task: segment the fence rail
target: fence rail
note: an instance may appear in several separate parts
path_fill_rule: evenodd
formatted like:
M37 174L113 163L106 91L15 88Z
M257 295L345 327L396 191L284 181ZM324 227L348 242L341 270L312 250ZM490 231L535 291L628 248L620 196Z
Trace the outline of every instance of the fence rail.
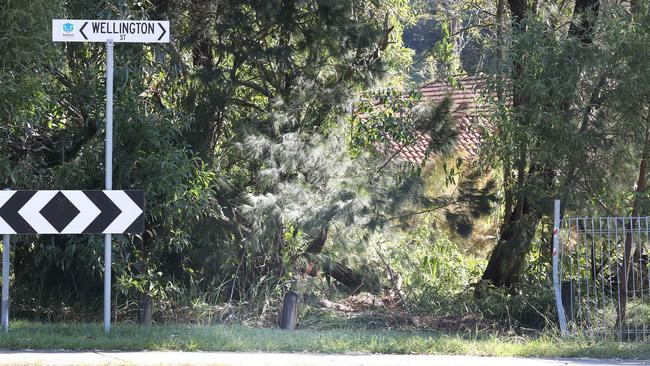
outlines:
M556 203L556 219L554 237L554 279L560 323L563 333L585 335L598 338L609 337L625 340L647 340L650 336L650 282L648 254L650 242L650 218L646 216L640 217L569 217L559 220L559 204Z

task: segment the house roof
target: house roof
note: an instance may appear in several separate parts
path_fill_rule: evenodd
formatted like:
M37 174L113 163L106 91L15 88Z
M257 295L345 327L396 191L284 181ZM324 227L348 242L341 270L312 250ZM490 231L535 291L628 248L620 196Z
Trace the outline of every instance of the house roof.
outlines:
M472 160L477 157L481 142L480 126L487 111L486 105L480 101L480 96L487 92L487 86L486 79L482 77L463 77L457 79L458 84L455 88L446 82L433 82L423 85L420 90L422 94L421 103L427 103L441 101L448 95L452 101L452 116L457 120L458 135L456 143L457 150L465 159ZM420 164L425 160L426 150L431 138L426 134L421 134L420 138L412 144L402 147L397 142L392 142L390 146L396 150L400 149L399 156L403 159L415 163Z

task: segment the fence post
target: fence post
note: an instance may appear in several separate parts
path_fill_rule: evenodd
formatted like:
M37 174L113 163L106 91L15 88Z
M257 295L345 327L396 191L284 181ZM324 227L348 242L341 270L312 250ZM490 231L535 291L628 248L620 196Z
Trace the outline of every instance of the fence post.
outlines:
M562 295L559 274L559 254L561 249L559 242L560 218L560 200L556 199L554 202L554 218L553 241L552 263L553 271L553 283L555 294L557 313L558 311L558 319L561 332L562 335L568 335L566 320L564 309L562 302Z
M283 304L282 313L280 321L280 329L286 329L291 330L295 329L297 318L298 293L291 291L285 295Z
M570 322L575 321L575 317L576 313L574 308L574 304L576 304L577 292L574 279L569 279L561 282L561 298L565 317L565 321Z

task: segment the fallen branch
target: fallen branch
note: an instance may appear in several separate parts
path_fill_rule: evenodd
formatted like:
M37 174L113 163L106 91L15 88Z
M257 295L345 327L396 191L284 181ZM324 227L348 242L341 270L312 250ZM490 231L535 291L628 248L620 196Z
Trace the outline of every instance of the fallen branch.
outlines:
M353 312L354 310L353 308L346 305L333 302L326 299L322 299L321 301L320 299L320 305L326 308L331 309L332 309L344 312Z
M412 314L408 305L403 295L400 287L396 279L396 275L379 250L380 249L376 249L377 254L384 265L389 275L390 280L393 286L395 292L399 298L402 305L405 309L409 318L409 319L413 326L419 327L417 320Z

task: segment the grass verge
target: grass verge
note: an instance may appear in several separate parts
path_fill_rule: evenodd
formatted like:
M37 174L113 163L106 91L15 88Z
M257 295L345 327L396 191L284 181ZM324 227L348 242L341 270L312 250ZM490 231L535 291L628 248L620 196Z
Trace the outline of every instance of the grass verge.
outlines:
M24 322L12 322L9 334L0 334L0 350L111 350L132 351L145 350L220 351L311 352L334 353L448 354L495 356L563 357L627 358L650 359L650 344L597 341L581 338L560 339L553 336L544 336L536 338L449 335L437 332L378 330L331 330L325 331L307 330L285 331L275 329L220 325L210 326L184 325L162 325L149 328L126 324L116 324L110 334L105 334L99 324L44 324Z

